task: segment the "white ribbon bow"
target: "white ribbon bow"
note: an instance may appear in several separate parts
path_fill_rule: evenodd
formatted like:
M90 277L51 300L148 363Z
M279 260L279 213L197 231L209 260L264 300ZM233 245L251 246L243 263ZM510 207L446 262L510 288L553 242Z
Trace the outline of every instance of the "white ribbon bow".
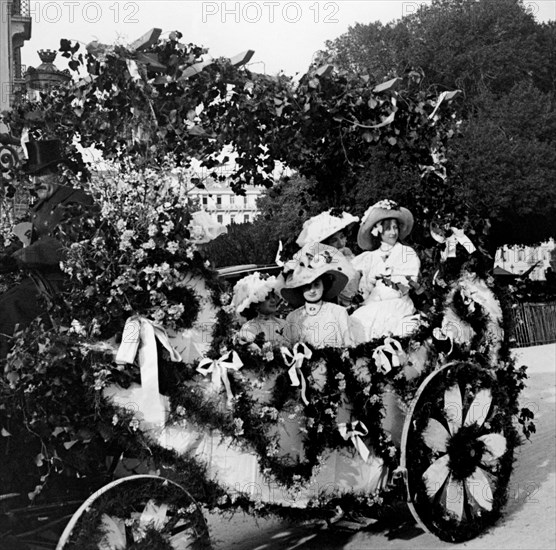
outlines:
M441 261L445 262L447 258L455 258L456 256L458 243L464 247L470 255L477 249L472 242L465 234L463 230L454 227L450 227L452 234L451 236L447 238L440 232L435 224L431 224L430 231L432 236L437 242L447 244L441 254Z
M283 244L281 240L279 240L279 243L277 251L275 258L275 262L278 266L282 267L284 266L284 262L282 261L281 256L283 249Z
M243 364L237 353L233 350L223 354L219 359L213 360L209 358L205 358L201 360L196 370L204 376L211 374L212 386L216 392L220 392L223 384L226 390L228 406L234 397L232 392L228 375L228 369L236 371L242 368Z
M280 349L286 365L290 367L288 371L292 386L301 386L301 398L305 405L308 405L309 403L306 397L306 381L301 368L304 360L311 358L312 354L311 350L303 343L300 342L294 345L291 352L285 347L281 347Z
M140 369L142 402L140 408L144 416L144 421L160 424L165 421L166 408L162 397L159 392L157 347L156 343L157 339L169 352L171 361L180 363L182 358L170 343L168 336L164 328L141 316L132 316L126 320L121 342L116 357L116 364L133 364L136 358Z
M344 440L350 439L362 458L364 462L367 462L370 454L369 450L360 437L368 435L368 430L363 422L356 420L350 423L342 423L338 424L338 429Z
M401 345L398 341L391 337L387 337L382 345L378 346L374 351L372 357L379 371L383 372L385 374L391 371L393 367L400 367L400 362L399 353L403 352ZM392 358L391 362L387 354L391 354Z

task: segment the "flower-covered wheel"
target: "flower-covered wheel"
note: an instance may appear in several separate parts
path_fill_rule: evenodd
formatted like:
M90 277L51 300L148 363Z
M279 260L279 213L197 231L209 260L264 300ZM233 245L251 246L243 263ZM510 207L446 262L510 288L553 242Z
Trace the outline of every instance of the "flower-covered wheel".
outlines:
M56 550L97 550L101 548L107 550L141 549L158 550L207 550L211 548L207 525L199 506L189 493L181 486L167 479L152 475L135 475L114 481L93 494L83 503L70 520L60 538Z
M412 404L404 425L401 464L406 480L408 503L413 515L421 527L442 539L451 542L467 540L476 536L497 519L506 500L506 492L512 467L513 451L518 439L506 393L493 372L471 363L451 363L432 373L422 384Z

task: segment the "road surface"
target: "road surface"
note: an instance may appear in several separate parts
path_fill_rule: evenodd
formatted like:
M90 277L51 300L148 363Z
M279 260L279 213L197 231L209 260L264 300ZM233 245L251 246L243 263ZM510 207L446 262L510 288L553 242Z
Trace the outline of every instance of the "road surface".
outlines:
M208 515L215 550L341 550L396 549L418 550L447 548L458 549L520 550L525 549L554 550L556 546L556 344L514 350L518 366L524 364L528 366L529 379L520 399L520 406L526 406L534 412L537 431L530 440L517 449L515 467L510 483L509 499L503 518L487 532L475 539L462 544L448 544L419 529L411 518L403 514L400 521L393 523L389 526L376 524L358 532L321 528L317 525L288 524L277 520L258 520L238 512L231 518Z

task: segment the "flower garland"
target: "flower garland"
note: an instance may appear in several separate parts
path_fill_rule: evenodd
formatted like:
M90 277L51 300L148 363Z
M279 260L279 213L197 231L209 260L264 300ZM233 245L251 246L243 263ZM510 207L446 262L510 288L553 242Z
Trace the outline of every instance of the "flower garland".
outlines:
M200 311L200 298L191 287L191 276L197 275L205 279L214 279L215 275L208 268L193 242L189 238L190 213L187 208L187 189L178 169L170 162L161 170L135 170L129 166L114 166L92 179L87 190L95 200L96 210L93 215L78 218L68 234L61 237L66 243L66 256L60 267L70 278L61 312L68 320L77 319L85 325L93 319L104 337L109 337L123 328L126 319L136 313L170 329L190 328Z

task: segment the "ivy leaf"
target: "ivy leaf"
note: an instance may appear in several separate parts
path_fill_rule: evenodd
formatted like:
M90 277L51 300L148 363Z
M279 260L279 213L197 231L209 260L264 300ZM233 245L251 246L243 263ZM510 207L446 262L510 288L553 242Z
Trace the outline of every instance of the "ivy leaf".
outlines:
M1 431L2 432L0 432L3 437L10 437L11 435L11 433L7 431L3 426Z

